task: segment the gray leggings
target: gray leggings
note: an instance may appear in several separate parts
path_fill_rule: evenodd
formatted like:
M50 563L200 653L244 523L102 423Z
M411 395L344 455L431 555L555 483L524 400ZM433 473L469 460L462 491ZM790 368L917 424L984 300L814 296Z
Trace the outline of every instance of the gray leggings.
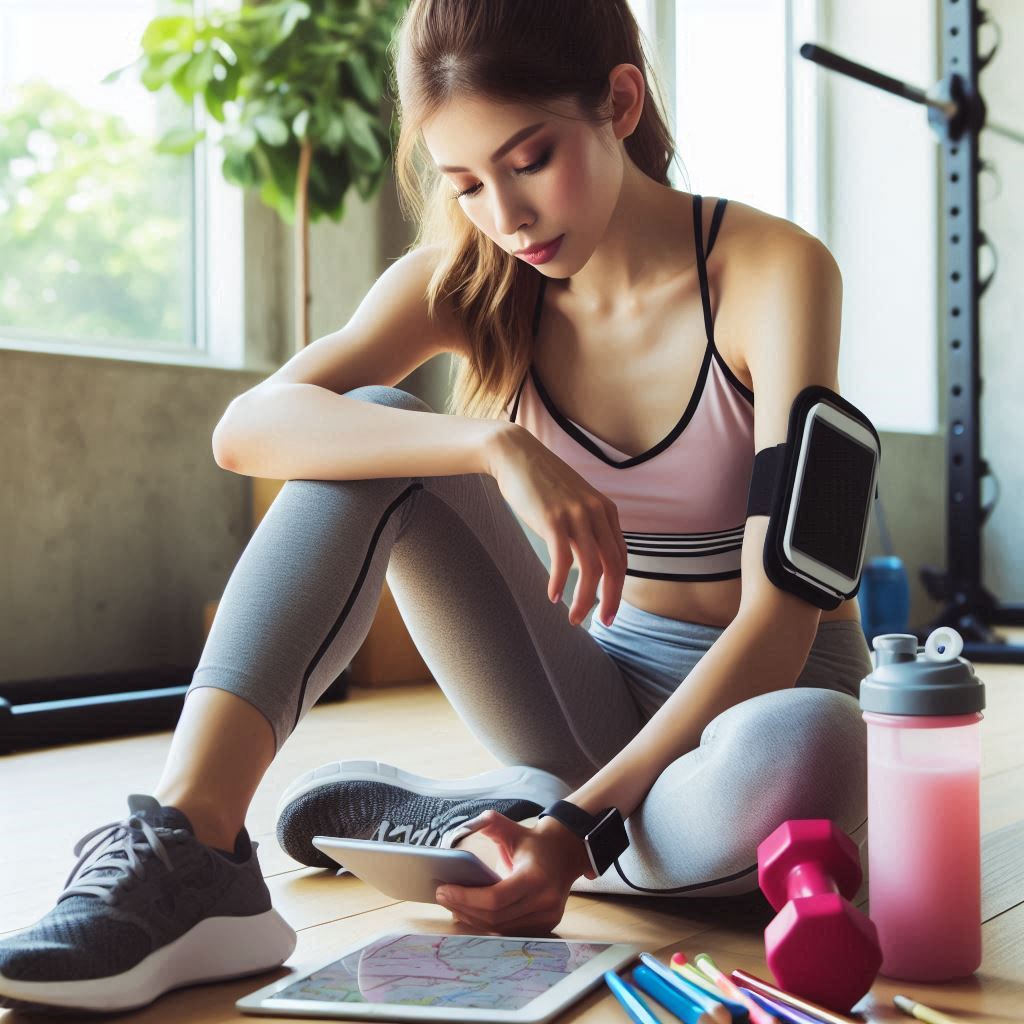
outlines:
M385 575L412 638L438 684L466 726L502 764L535 766L578 788L627 745L723 630L664 618L622 602L613 624L569 625L566 606L547 599L549 573L491 475L465 474L451 476L286 482L232 571L189 691L206 685L228 690L253 704L274 728L275 753L359 649L372 624ZM822 623L796 688L768 693L735 705L709 723L698 747L669 764L627 822L632 845L600 879L578 879L572 891L673 896L727 894L757 889L756 846L776 825L789 818L829 817L862 842L866 824L865 732L855 695L861 679L871 671L870 653L858 623ZM413 410L432 411L425 402L396 388L369 385L347 393L350 398Z

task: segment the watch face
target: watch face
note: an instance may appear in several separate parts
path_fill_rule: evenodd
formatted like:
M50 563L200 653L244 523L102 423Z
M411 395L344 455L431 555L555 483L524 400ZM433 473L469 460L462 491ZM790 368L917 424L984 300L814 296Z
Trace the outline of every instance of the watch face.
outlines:
M608 812L594 828L585 836L585 844L594 870L598 876L602 875L616 858L628 847L629 842L621 815L616 808L610 808Z

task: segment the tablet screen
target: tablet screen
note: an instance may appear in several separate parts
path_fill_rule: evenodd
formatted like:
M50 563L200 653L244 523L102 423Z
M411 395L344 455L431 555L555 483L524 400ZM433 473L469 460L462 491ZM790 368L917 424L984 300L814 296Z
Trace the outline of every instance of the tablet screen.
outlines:
M512 1010L523 1007L608 948L610 944L517 938L393 933L339 959L275 993L273 998L330 1002L391 1004Z

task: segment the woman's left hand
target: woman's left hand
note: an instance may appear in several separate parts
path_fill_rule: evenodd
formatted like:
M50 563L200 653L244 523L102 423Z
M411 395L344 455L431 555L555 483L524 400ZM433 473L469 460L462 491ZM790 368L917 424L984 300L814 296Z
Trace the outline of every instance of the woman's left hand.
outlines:
M582 874L592 875L591 869L581 870L580 857L583 850L581 841L553 819L542 819L546 824L526 827L493 810L487 810L473 821L475 832L486 836L498 846L503 862L511 872L499 882L483 886L461 886L448 883L438 889L437 902L451 911L455 920L478 930L508 935L540 935L550 933L561 921L572 883Z

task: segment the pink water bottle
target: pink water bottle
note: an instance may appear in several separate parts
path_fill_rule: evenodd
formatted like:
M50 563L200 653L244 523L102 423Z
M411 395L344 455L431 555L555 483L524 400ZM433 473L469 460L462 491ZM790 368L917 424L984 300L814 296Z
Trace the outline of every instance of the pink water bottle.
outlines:
M862 681L860 695L868 739L869 916L876 925L883 956L881 975L916 981L940 981L972 974L981 964L980 851L980 728L985 690L969 661L959 656L964 644L955 629L945 627L934 630L920 649L913 634L887 634L873 637L873 672Z

